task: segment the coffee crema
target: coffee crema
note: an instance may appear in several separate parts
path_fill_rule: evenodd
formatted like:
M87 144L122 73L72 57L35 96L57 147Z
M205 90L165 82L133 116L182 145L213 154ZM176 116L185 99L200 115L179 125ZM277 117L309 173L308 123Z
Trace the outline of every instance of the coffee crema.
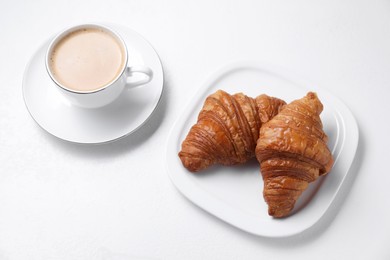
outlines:
M57 43L52 50L49 61L49 66L52 74L56 81L68 89L80 92L88 92L100 89L115 80L122 71L125 64L125 51L121 43L112 35L102 29L96 28L87 28L77 30L68 34Z

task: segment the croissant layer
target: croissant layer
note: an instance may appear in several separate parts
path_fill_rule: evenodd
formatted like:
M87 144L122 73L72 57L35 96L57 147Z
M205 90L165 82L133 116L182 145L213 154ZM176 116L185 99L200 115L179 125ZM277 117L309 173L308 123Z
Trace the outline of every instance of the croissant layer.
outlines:
M268 212L271 216L278 217L285 217L290 213L299 197L307 187L309 183L314 181L320 176L329 172L333 164L333 158L327 146L327 137L323 130L320 114L323 110L323 106L315 93L309 92L306 96L283 107L279 113L261 127L259 136L256 147L256 155L257 159L260 163L260 168L264 183L263 196L268 205Z
M247 96L241 93L231 95L224 91L219 90L207 97L198 116L197 123L192 126L182 144L179 156L182 163L187 169L193 172L197 172L215 164L228 165L232 165L244 163L255 156L255 151L260 130L261 125L274 117L285 103L285 102L279 99L263 95L253 98Z

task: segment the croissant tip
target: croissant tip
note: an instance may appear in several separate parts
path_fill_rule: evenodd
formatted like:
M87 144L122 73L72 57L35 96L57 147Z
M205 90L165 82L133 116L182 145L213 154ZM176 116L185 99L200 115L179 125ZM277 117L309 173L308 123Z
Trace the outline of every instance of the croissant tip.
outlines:
M268 214L274 218L283 218L287 217L292 209L292 208L287 210L285 209L279 209L275 207L269 207L268 210Z
M306 96L310 99L318 99L317 93L315 92L308 92Z
M323 111L323 105L320 100L316 92L313 92L311 91L306 94L305 99L309 101L313 109L319 114Z
M195 173L200 171L208 167L208 166L212 163L207 160L206 160L199 158L189 158L188 156L181 152L178 153L179 157L184 167L191 172Z

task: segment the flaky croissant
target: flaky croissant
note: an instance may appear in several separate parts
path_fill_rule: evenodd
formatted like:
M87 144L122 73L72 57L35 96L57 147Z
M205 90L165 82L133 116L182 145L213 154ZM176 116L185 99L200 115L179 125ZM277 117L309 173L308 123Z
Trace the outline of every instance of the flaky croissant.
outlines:
M256 157L260 164L260 168L264 183L263 196L268 205L268 214L274 217L285 217L290 213L302 192L308 187L308 183L315 181L318 177L329 172L333 164L333 157L327 146L327 137L323 130L322 122L319 116L323 109L323 106L315 93L309 92L306 96L283 107L279 114L274 117L262 126L256 148Z
M232 165L244 163L255 156L255 149L261 125L269 120L277 114L285 102L279 99L263 95L253 98L247 96L241 93L231 95L221 90L220 89L206 98L203 107L198 116L197 123L193 125L182 144L181 150L179 156L185 168L193 172L197 172L206 168L214 164L228 165Z

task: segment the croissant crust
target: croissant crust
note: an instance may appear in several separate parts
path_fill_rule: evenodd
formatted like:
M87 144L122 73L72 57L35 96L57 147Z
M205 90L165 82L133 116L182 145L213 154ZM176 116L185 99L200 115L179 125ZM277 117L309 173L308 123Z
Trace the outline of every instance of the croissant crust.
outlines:
M268 206L269 215L279 218L289 215L299 197L309 184L330 171L334 162L332 155L327 145L328 136L324 133L320 115L324 107L315 93L311 92L301 99L296 100L287 105L283 100L265 95L252 98L240 93L231 95L221 90L207 97L199 114L196 124L192 126L181 146L181 150L178 155L184 167L193 172L198 172L214 164L231 165L245 163L255 155L260 164L260 169L264 182L263 196Z
M179 156L182 163L189 171L196 172L205 169L213 164L232 165L244 163L255 156L255 150L261 125L269 120L277 114L285 102L279 99L263 95L253 98L247 96L241 93L231 95L224 91L219 90L207 97L201 110L198 116L197 123L193 125L182 144Z
M256 157L260 164L260 169L264 182L263 196L268 205L268 212L271 216L278 217L284 217L288 215L294 207L295 203L304 190L308 187L308 183L315 181L320 176L329 172L333 164L333 158L327 146L327 137L323 130L322 122L319 116L323 109L323 106L315 93L310 92L303 98L295 101L283 107L279 114L274 117L262 126L256 148Z

